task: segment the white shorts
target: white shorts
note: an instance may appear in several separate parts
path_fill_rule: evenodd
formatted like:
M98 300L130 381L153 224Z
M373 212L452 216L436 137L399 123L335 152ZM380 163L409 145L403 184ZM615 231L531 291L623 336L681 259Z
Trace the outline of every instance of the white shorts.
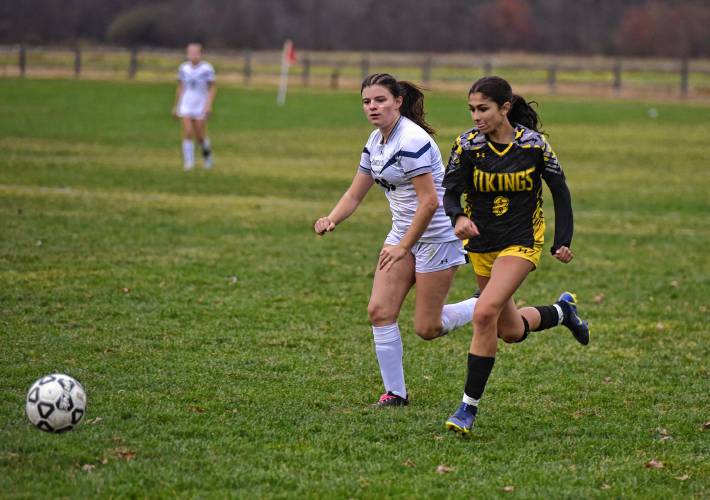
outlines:
M194 99L186 98L183 96L177 110L180 117L187 117L193 119L204 120L206 117L205 109L207 102L203 99Z
M463 247L463 242L457 239L453 241L436 243L417 242L412 248L411 251L415 259L415 272L420 273L429 273L443 270L465 264L466 260L466 253ZM385 244L390 245L395 245L399 243L399 239L390 234L385 240Z

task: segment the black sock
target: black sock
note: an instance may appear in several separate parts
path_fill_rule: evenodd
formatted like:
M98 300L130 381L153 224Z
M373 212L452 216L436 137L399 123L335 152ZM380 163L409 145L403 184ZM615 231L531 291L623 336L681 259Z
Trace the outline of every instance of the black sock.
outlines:
M537 309L540 314L541 319L540 324L534 331L540 331L555 327L559 324L559 315L557 309L552 305L548 305L544 306L536 306L535 309Z
M480 399L484 391L486 383L493 368L495 357L484 357L469 353L468 356L468 368L467 379L465 387L465 394L469 397L477 400Z
M202 151L203 155L203 158L208 158L211 154L211 148L207 142L206 141L202 143L201 144Z

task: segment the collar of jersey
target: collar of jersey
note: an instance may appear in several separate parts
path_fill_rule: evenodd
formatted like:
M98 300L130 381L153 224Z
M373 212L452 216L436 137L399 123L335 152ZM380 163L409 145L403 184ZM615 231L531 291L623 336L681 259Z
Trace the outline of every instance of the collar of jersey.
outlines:
M388 143L389 143L393 136L395 132L398 128L404 117L400 116L398 120L390 133L389 137L388 138ZM379 142L381 145L385 144L384 139L384 137L381 132L381 138Z
M497 150L493 144L487 139L487 143L490 149L500 157L504 156L512 147L517 141L517 140L521 138L524 132L524 129L516 124L514 137L513 141L509 143L507 147L501 151Z

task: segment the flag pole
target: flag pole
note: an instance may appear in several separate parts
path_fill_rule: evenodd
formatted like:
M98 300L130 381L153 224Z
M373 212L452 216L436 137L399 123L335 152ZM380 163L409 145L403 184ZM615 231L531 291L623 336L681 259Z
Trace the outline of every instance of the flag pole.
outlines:
M277 104L282 107L285 104L288 85L288 78L290 66L295 60L295 53L293 43L289 38L284 42L281 61L281 68L279 89L277 97Z

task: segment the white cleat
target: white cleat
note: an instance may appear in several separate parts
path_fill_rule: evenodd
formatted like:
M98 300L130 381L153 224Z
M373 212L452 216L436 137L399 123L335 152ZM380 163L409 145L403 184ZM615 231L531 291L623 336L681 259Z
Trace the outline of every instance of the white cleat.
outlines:
M183 167L183 170L187 172L187 171L191 171L194 167L194 163L185 163Z
M207 171L208 170L212 169L214 164L213 161L212 157L210 156L204 160L204 167Z

